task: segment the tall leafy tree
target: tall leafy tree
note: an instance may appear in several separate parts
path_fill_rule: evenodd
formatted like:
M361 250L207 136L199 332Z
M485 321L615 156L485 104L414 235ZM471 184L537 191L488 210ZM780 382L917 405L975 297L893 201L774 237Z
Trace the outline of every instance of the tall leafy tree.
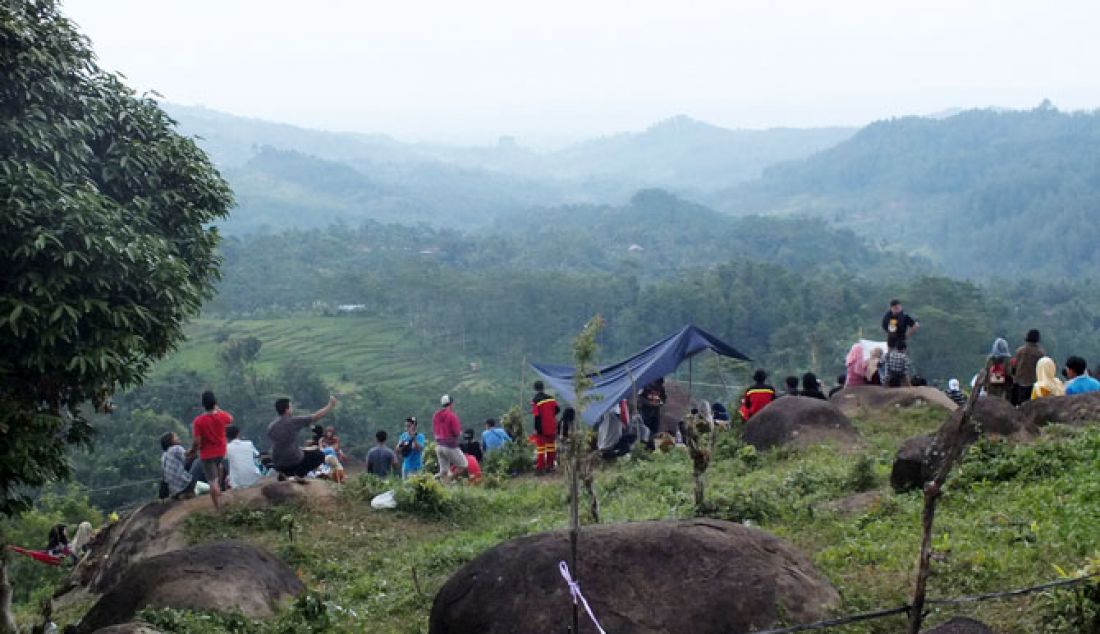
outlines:
M92 430L81 414L81 405L103 406L114 391L140 382L153 361L171 350L183 337L182 325L211 293L218 274L217 233L210 223L226 216L232 204L231 191L202 151L175 131L174 123L151 98L136 96L118 76L99 69L88 41L61 13L55 0L0 0L0 323L0 513L10 515L27 507L27 490L68 474L67 446L89 442ZM0 599L7 599L5 579L0 576ZM0 628L12 625L5 617Z

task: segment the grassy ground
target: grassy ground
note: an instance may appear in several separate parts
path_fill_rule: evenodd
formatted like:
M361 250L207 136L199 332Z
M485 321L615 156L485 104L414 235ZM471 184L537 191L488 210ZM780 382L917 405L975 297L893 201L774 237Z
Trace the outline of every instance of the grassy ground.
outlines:
M432 595L455 569L497 543L520 535L567 526L564 484L559 478L520 477L511 479L490 478L485 487L428 488L422 499L438 502L436 507L413 501L409 489L403 489L399 511L372 511L366 501L386 484L362 478L344 486L339 510L329 516L296 515L291 539L285 510L233 512L217 521L199 516L189 524L190 539L200 542L231 537L259 542L299 569L313 593L289 609L272 631L362 631L406 633L426 632ZM806 551L843 596L842 614L900 605L909 598L919 540L920 495L891 493L886 482L893 454L902 438L933 429L942 421L939 413L918 410L892 412L856 420L867 446L851 454L825 447L760 454L740 445L732 435L723 438L709 474L708 515L750 523L781 536ZM1084 432L1054 429L1037 445L1017 449L991 443L974 448L943 497L936 525L934 573L930 582L930 597L944 597L1025 586L1057 578L1056 566L1073 571L1100 549L1100 430ZM690 462L681 452L629 460L604 468L596 480L606 522L692 517ZM1038 595L1026 598L933 612L928 621L937 623L959 613L987 621L999 632L1081 631L1079 624L1056 629L1072 602L1064 595ZM166 611L149 617L180 632L258 631L258 623L244 627L206 616ZM903 619L894 618L832 631L881 633L902 631Z

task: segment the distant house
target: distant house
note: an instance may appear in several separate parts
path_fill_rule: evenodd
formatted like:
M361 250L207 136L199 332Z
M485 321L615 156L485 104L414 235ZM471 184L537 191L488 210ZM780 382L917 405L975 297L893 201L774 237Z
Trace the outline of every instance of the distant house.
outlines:
M341 304L336 307L337 311L341 313L350 313L361 312L366 310L366 304Z

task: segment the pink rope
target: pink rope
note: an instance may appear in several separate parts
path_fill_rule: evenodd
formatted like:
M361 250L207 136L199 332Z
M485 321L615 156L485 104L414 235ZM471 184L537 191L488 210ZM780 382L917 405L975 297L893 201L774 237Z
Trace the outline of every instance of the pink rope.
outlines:
M582 605L590 619L601 634L607 634L600 624L585 598L581 592L578 584L571 576L569 568L565 561L559 561L559 567L560 573L568 585L572 599L575 605L579 604Z

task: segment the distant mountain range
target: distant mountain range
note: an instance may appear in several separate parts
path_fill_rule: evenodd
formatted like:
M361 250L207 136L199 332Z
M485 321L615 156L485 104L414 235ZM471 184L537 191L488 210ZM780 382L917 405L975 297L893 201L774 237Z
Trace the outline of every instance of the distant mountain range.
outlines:
M617 134L588 141L554 152L538 153L505 138L493 146L465 147L402 142L384 135L325 132L231 115L205 109L166 104L165 109L178 121L182 132L197 137L234 186L240 206L225 228L232 232L288 225L317 226L340 220L353 222L362 218L474 227L542 205L622 203L643 187L661 187L682 195L698 196L759 177L768 165L807 157L852 136L854 128L730 130L681 116L662 121L642 132Z
M1063 113L1045 103L1031 111L977 110L878 121L863 128L729 130L681 116L662 121L641 132L610 135L548 153L535 152L506 139L493 146L463 147L401 142L386 136L322 132L197 109L167 106L184 133L199 136L233 186L240 205L224 228L229 233L359 222L365 219L477 230L563 221L555 207L585 208L624 205L641 189L660 189L733 215L813 217L855 232L891 252L906 253L935 268L966 278L1084 276L1100 267L1100 215L1100 113Z

